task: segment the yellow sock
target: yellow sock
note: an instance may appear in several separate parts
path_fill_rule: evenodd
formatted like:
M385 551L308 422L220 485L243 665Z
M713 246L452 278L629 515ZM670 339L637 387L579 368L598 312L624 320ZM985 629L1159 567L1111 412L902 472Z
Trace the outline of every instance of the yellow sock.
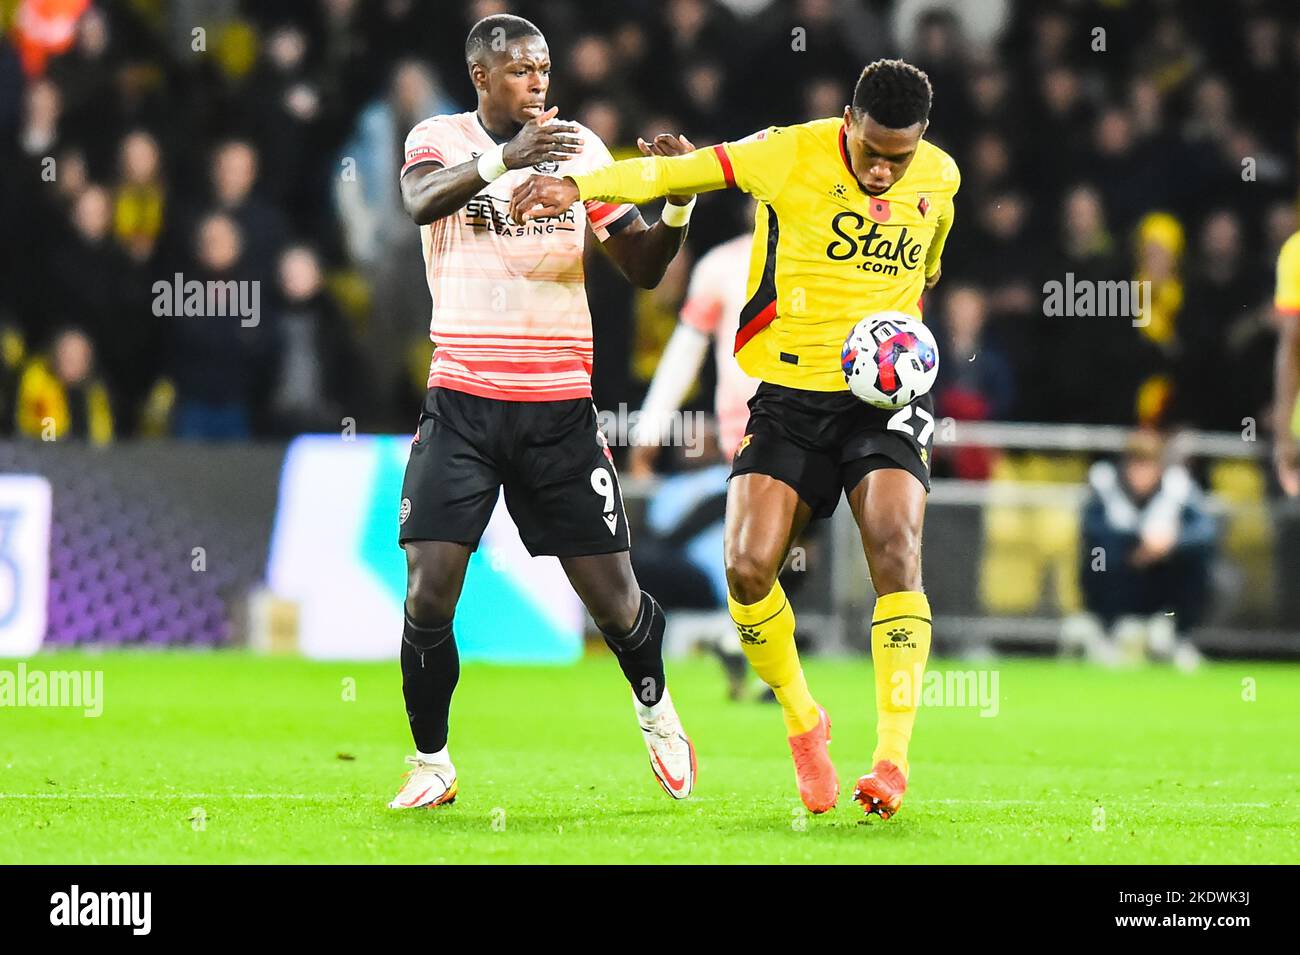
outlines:
M921 695L922 679L931 643L931 613L927 597L922 592L904 591L883 595L877 598L871 626L871 643L876 685L877 727L877 744L872 763L883 759L891 760L907 777L909 770L907 752Z
M800 665L794 641L795 617L783 590L778 581L769 594L756 603L748 605L740 604L729 596L728 600L731 616L736 624L743 650L754 670L772 689L782 709L788 735L797 735L816 727L819 721L817 706L810 694Z

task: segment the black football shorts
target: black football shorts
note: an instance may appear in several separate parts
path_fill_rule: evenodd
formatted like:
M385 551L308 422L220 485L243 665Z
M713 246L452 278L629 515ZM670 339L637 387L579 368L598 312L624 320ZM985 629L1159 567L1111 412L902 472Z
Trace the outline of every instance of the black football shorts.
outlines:
M927 394L899 410L878 409L863 402L849 392L815 392L762 382L749 402L750 415L745 436L733 459L732 476L749 473L767 474L791 486L812 509L814 520L831 516L842 492L847 494L871 471L882 468L899 468L910 472L929 492L929 472L935 425L932 396Z
M506 505L530 554L566 557L610 553L629 549L630 541L619 483L607 442L598 427L596 411L590 399L531 402L495 400L437 387L428 390L405 472L399 518L399 544L415 540L452 541L476 548L504 485Z

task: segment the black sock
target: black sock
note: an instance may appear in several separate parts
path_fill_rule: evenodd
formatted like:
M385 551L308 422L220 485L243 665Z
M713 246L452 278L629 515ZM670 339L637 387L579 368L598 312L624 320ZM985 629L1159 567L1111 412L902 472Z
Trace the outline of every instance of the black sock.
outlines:
M428 628L415 625L408 616L405 620L401 657L403 680L403 693L412 734L418 751L429 755L442 749L447 745L450 702L459 677L459 657L450 621L438 627Z
M647 706L656 704L661 700L665 689L665 679L662 651L666 621L662 610L649 594L642 592L641 608L631 632L620 635L604 633L606 643L616 655L622 670L638 701Z

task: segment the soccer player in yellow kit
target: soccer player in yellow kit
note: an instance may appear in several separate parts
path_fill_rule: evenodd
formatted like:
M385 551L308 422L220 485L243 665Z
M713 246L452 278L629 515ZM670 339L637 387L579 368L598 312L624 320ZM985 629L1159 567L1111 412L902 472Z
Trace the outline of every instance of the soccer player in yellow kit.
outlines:
M1284 244L1278 257L1275 299L1274 304L1279 320L1279 338L1275 371L1274 456L1279 482L1289 496L1300 496L1300 232L1296 232Z
M747 293L734 346L741 369L763 381L750 404L750 421L735 457L728 492L725 551L730 609L747 657L781 702L802 801L815 814L835 807L840 787L829 754L830 720L808 691L794 644L795 617L777 578L790 546L811 519L829 517L843 491L857 520L877 597L871 627L877 709L877 743L871 772L859 779L854 795L866 812L889 818L900 806L909 770L907 753L931 637L931 610L922 589L920 548L934 426L930 395L896 412L872 408L849 393L841 367L841 347L854 324L871 313L893 309L921 318L921 295L939 279L941 253L951 225L959 175L953 159L925 139L932 93L927 75L901 60L880 60L865 67L843 116L763 130L744 140L682 155L628 160L564 179L534 176L514 193L510 210L516 221L560 212L581 199L642 202L662 196L738 187L758 200Z

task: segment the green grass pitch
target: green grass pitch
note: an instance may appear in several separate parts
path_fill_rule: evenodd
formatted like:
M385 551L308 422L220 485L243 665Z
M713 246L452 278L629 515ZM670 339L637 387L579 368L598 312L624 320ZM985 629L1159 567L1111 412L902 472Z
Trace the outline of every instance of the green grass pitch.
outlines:
M111 653L100 655L59 653L28 661L28 668L104 670L104 713L96 719L70 709L0 708L0 863L512 862L997 863L1211 863L1294 862L1300 854L1300 667L1250 662L1218 663L1189 676L1159 667L1116 673L1046 660L997 662L1001 692L997 717L983 719L976 709L922 708L912 746L913 781L901 812L887 823L865 819L850 798L854 781L867 767L875 734L870 660L809 660L809 684L834 720L833 752L843 785L839 808L824 817L807 817L800 808L778 709L770 704L732 704L723 699L721 674L711 660L695 659L669 665L670 687L699 754L700 776L694 797L678 804L664 795L652 777L620 673L608 655L566 669L465 666L452 713L452 752L461 779L460 797L452 807L396 813L386 809L410 749L396 664L327 664L233 653ZM1253 681L1255 700L1243 700L1243 680ZM971 664L932 661L932 670Z

